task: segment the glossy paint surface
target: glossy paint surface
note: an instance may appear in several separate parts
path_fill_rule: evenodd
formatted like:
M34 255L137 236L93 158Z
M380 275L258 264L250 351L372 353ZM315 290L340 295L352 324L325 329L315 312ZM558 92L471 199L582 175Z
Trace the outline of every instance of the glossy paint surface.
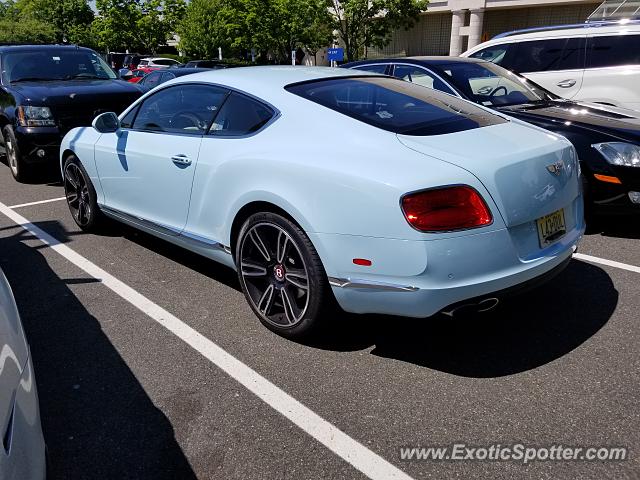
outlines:
M339 304L348 311L393 313L419 317L430 316L449 304L511 286L543 274L566 258L583 233L582 202L574 149L565 139L515 120L488 127L442 135L405 137L374 127L287 92L284 87L292 83L330 77L363 76L361 72L321 68L255 67L205 72L171 81L146 95L184 83L213 84L248 94L273 107L277 115L258 133L240 137L192 136L135 132L128 129L101 135L92 129L74 130L63 141L61 161L72 151L81 160L95 185L101 207L122 213L118 218L232 267L233 225L240 211L256 202L286 211L310 237L330 278L354 280L358 288L339 287L340 281L332 282ZM409 192L455 184L469 185L480 192L495 218L491 225L467 231L423 233L412 228L401 213L400 198ZM538 245L535 219L563 207L569 231L561 240L542 250ZM193 162L186 168L171 163L172 155L188 150ZM550 174L547 164L562 162L562 174ZM353 264L354 257L371 260L371 266ZM400 287L381 292L380 283ZM320 127L328 132L326 138L314 134ZM117 147L124 130L130 138ZM487 250L499 246L495 254L487 255ZM126 155L127 171L120 157Z

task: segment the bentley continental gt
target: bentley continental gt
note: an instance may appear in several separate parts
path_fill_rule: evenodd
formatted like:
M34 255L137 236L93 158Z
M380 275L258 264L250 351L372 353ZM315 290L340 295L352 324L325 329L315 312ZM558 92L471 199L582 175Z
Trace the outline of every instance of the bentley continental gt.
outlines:
M423 318L442 312L454 314L459 308L492 309L502 296L549 278L566 266L584 230L580 172L574 147L562 137L459 98L390 77L344 69L292 67L253 67L203 72L172 80L147 93L119 116L109 112L96 117L92 128L73 129L64 139L60 159L68 205L75 222L86 231L97 230L105 217L113 218L236 269L245 298L259 319L269 328L287 337L308 335L324 319L324 309L335 301L348 312L389 314Z

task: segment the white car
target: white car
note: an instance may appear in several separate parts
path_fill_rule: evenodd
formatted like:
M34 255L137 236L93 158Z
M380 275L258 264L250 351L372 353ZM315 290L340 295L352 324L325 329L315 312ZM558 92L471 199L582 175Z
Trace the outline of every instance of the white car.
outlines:
M575 149L566 139L461 99L394 78L343 69L291 67L252 67L207 71L171 80L150 91L122 114L106 113L96 118L92 127L71 130L62 141L61 164L69 209L80 228L95 231L104 214L236 269L246 298L260 320L272 330L291 337L307 334L322 318L333 297L345 311L427 317L441 311L452 313L463 307L480 311L492 309L510 288L535 283L565 268L585 228ZM309 134L321 129L326 135Z
M30 354L12 292L5 276L0 269L0 436L2 443L0 454L0 480L44 480L46 468L45 455L45 446L40 421L38 397Z
M633 21L617 21L529 29L502 34L465 52L460 56L484 59L521 74L563 98L611 105L640 110L640 23Z
M181 63L175 60L170 58L158 57L152 57L148 58L141 59L137 67L138 69L143 68L162 68L177 67L182 65Z

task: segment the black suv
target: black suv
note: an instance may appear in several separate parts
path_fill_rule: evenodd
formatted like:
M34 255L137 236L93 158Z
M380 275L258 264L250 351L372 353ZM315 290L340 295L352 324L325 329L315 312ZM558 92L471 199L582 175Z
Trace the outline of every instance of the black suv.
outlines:
M13 45L0 47L0 123L1 139L6 151L7 162L14 177L19 181L26 180L34 170L44 164L57 165L59 158L59 146L64 135L74 127L89 126L97 115L110 111L121 112L143 93L140 89L132 84L119 79L111 68L91 49L67 45Z

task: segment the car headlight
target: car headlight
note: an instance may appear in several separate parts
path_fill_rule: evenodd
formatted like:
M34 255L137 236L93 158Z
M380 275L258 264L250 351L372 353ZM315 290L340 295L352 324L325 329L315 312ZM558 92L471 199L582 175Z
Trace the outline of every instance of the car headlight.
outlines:
M636 167L640 167L640 146L623 142L607 142L592 145L610 164L619 166Z
M55 126L56 124L51 111L49 107L29 106L19 106L17 109L17 113L18 123L22 126L30 127L49 126Z

